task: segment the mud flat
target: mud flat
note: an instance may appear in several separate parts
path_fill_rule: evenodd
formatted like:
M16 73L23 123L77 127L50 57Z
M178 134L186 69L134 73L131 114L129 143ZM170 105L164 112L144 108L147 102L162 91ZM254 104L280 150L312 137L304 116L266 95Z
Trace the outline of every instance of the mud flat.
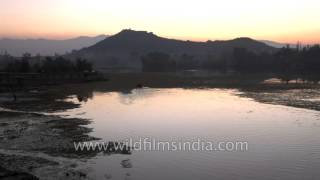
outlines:
M70 109L78 107L78 104L61 100L66 98L67 94L60 94L53 92L52 94L47 91L38 91L17 92L17 101L14 102L10 94L6 93L0 94L0 167L1 171L0 178L3 179L57 179L91 179L86 176L88 169L81 169L79 165L89 158L96 156L98 152L76 152L74 146L74 142L79 142L97 140L97 138L87 135L93 130L85 126L92 122L88 119L70 118L50 115L50 112L64 111Z
M292 88L284 89L286 88L260 89L250 89L240 90L243 92L240 96L254 99L256 101L269 104L282 105L308 109L320 111L320 88L316 87L312 88Z
M43 179L48 180L63 179L95 179L87 175L90 170L85 167L86 161L98 155L99 151L75 151L74 142L83 142L99 140L99 138L93 137L88 134L93 131L87 125L91 123L90 119L72 118L58 116L53 113L79 107L79 103L64 101L68 96L72 94L64 93L58 88L57 90L47 91L21 92L17 93L17 101L13 101L8 93L0 94L0 168L0 179L4 178L9 179ZM118 152L108 149L106 154L121 154L129 152ZM83 95L85 100L86 95Z
M16 172L14 171L10 171L1 167L0 168L0 179L7 180L12 180L17 179L17 180L21 179L28 180L38 180L38 178L34 176L27 173Z
M51 116L33 113L1 111L0 116L0 167L8 172L2 176L8 178L28 177L32 179L31 174L41 179L76 179L81 176L81 177L85 178L85 172L77 170L77 159L82 158L87 158L95 156L97 152L83 153L75 152L73 142L89 141L98 139L87 135L92 130L84 126L91 122L85 119L69 119L56 116Z

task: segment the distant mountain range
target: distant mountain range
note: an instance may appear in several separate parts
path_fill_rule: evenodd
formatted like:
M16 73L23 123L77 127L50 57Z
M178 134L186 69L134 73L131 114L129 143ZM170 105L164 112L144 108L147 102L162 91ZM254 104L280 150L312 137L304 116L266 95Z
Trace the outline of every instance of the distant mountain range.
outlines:
M14 56L20 56L27 52L33 55L39 54L44 55L64 54L73 50L78 50L82 48L91 46L95 44L100 41L104 40L108 36L104 35L100 35L95 37L91 37L83 36L71 39L63 40L36 39L0 39L0 53L6 52Z
M75 58L78 57L83 57L94 62L94 64L100 67L105 65L110 66L120 66L139 67L140 57L150 52L156 51L168 53L173 57L181 58L181 55L186 54L194 56L198 61L207 60L209 56L214 59L218 59L226 56L230 56L234 48L245 48L250 51L258 53L265 52L273 52L277 49L262 42L247 38L241 38L225 41L217 41L197 42L177 40L160 37L150 32L142 31L124 30L103 40L92 46L73 52L70 56Z

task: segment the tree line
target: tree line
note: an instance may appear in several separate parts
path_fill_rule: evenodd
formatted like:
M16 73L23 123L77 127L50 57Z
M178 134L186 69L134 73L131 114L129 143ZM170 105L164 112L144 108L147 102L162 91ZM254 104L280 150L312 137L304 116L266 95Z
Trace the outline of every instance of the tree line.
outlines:
M29 53L25 53L21 58L17 58L9 55L10 54L5 54L0 56L1 63L0 66L0 72L17 73L49 73L47 74L54 73L62 73L83 72L92 72L93 66L91 62L89 62L85 59L79 58L75 60L71 60L66 58L62 56L58 56L46 57L36 56L32 57Z
M201 60L197 60L193 55L183 54L180 57L172 56L166 53L160 52L153 52L146 55L141 58L143 69L143 71L171 71L191 69L203 69L223 72L230 71L238 73L271 73L275 74L284 81L289 82L290 80L299 79L305 81L320 82L320 46L318 45L302 47L298 44L296 48L291 48L288 46L282 48L273 53L256 53L244 48L234 48L233 52L219 58L209 55L208 55L207 59Z

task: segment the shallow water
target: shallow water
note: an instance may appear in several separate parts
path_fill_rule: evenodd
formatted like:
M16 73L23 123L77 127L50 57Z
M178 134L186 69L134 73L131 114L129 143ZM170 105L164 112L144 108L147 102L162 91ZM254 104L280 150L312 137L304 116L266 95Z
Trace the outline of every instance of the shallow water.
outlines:
M139 89L129 92L119 92L95 93L93 97L86 102L82 102L80 108L67 111L61 114L76 117L92 119L93 136L101 138L106 141L121 141L128 138L148 137L163 141L195 140L197 138L216 143L216 142L243 141L248 142L248 151L221 151L167 151L163 152L155 151L135 151L130 155L113 155L109 156L101 155L89 160L87 165L91 170L90 175L98 179L105 179L106 174L113 179L147 179L151 180L174 179L192 180L196 179L207 180L217 179L222 180L255 180L259 179L274 180L317 180L320 176L320 112L283 106L269 105L256 102L250 99L237 96L239 92L235 90L213 89ZM122 168L121 161L130 158L133 168ZM73 102L78 100L74 97Z

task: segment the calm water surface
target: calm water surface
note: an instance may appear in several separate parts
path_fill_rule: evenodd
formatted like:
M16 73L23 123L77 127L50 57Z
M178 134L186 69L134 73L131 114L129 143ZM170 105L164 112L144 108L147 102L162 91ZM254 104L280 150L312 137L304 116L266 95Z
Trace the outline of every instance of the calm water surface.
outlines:
M105 174L112 175L112 179L136 179L161 180L165 179L204 180L259 180L263 179L270 180L318 180L320 176L320 113L316 111L259 103L247 98L241 98L237 95L238 91L218 89L189 90L183 89L140 89L123 93L119 92L95 93L93 98L82 103L81 107L62 113L69 116L92 119L93 136L101 138L106 141L120 141L127 138L150 137L165 141L192 140L198 137L212 142L235 141L246 141L250 144L248 151L228 152L205 151L173 152L160 152L156 151L146 152L135 151L130 155L114 155L108 156L100 155L88 161L87 165L91 169L90 175L98 179L105 179ZM133 168L122 168L120 162L125 159L131 159Z

